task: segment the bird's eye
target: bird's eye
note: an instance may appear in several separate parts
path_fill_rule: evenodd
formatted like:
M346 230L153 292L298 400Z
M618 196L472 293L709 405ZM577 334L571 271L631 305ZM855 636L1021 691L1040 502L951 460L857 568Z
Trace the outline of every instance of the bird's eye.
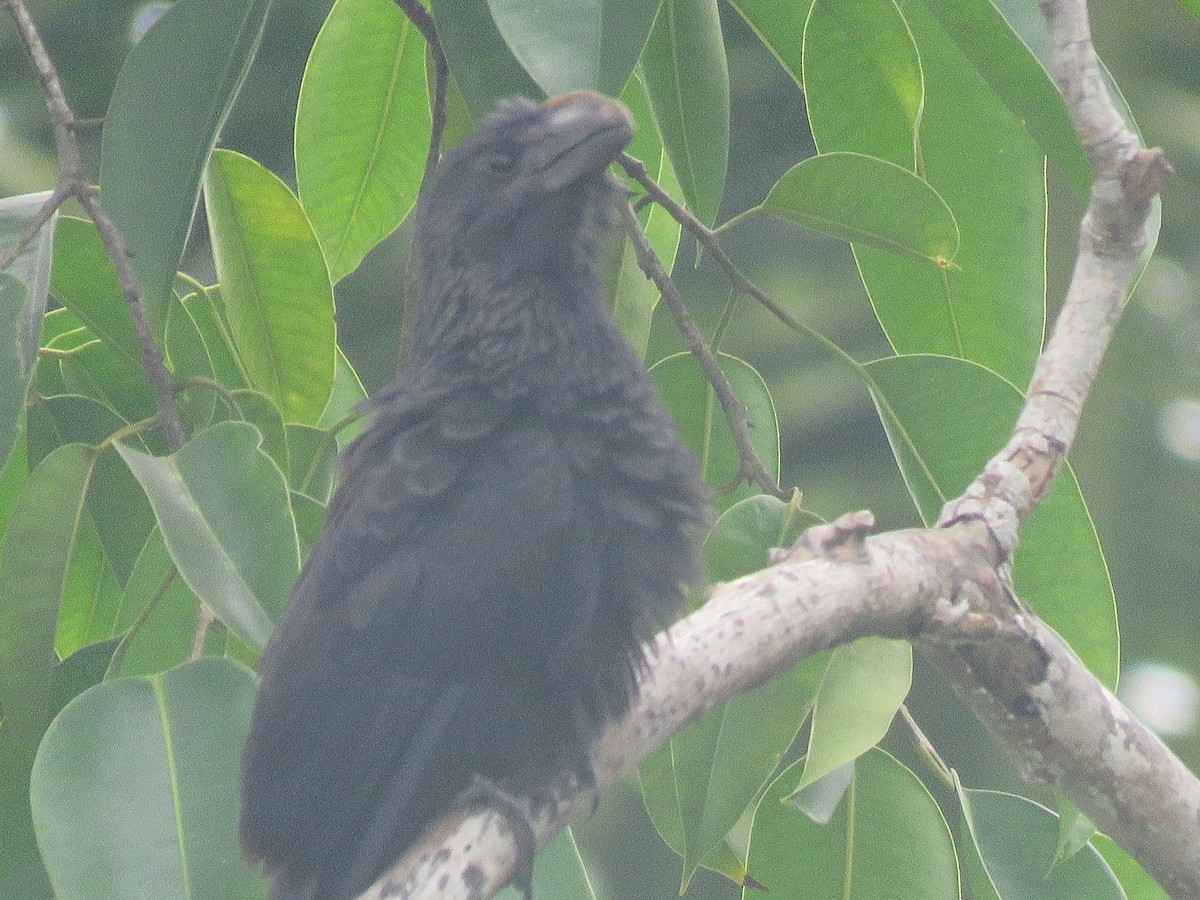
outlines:
M516 162L516 158L514 154L502 151L496 151L487 157L486 164L489 170L495 173L504 173L512 170Z

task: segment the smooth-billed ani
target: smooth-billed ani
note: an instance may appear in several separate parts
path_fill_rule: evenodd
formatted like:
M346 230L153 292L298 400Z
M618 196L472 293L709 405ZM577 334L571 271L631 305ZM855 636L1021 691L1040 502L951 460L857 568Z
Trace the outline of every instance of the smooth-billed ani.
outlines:
M240 837L247 856L265 861L274 900L345 900L368 888L478 776L506 791L537 798L564 772L590 780L589 746L603 725L628 710L647 639L678 612L682 585L698 575L693 533L707 515L704 487L650 378L605 307L597 266L597 240L619 191L605 170L631 139L631 121L621 104L588 92L536 103L505 100L442 163L417 213L414 249L421 303L407 372L372 400L373 422L345 453L342 479L327 520L260 663L262 682L243 759Z

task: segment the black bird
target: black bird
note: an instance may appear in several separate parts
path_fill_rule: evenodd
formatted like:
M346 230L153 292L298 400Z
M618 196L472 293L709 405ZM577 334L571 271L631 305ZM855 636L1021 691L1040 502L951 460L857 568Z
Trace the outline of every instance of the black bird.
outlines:
M365 891L477 778L506 792L536 799L567 772L590 781L589 746L603 725L629 709L647 640L678 613L682 586L698 575L694 533L709 513L696 464L657 398L655 386L605 307L597 267L597 242L620 190L605 170L632 138L631 119L619 102L578 92L539 105L520 99L503 100L443 162L418 211L414 249L421 300L410 364L402 377L372 400L373 423L345 452L342 480L326 522L260 663L262 681L242 764L240 839L248 858L264 860L273 900L344 900Z

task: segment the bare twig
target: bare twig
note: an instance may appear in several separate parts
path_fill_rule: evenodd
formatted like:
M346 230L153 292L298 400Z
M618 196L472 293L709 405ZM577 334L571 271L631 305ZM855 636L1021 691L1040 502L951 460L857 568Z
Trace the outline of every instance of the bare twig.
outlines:
M699 241L704 248L716 261L735 290L751 296L791 329L808 335L812 332L790 313L755 285L733 262L725 252L716 233L705 225L689 210L677 202L658 186L650 176L644 163L624 152L617 160L623 169L646 190L647 197L661 206Z
M440 156L446 118L446 103L449 72L447 60L432 15L418 0L394 0L424 37L433 59L435 77L433 101L431 110L432 124L430 143L418 196L418 204L423 199L432 182ZM419 311L420 300L417 269L414 258L410 257L405 274L405 290L399 347L398 370L402 370L411 352L414 330Z
M745 406L735 394L728 380L699 328L689 314L675 285L666 272L642 230L630 204L626 201L621 204L621 213L640 268L654 282L675 319L686 344L710 383L721 405L730 428L738 451L740 469L737 481L745 478L765 492L785 501L790 497L790 492L781 488L758 456L750 437L748 416Z
M129 260L128 250L121 232L100 205L96 189L89 182L83 169L80 146L75 133L76 120L63 92L57 72L23 0L2 0L15 22L41 85L54 131L59 167L59 184L37 216L44 223L63 202L72 197L78 199L95 223L118 278L132 320L140 351L143 369L155 392L158 415L172 451L182 446L184 435L178 412L175 386L165 365L162 350L154 339L145 314L142 290Z
M433 102L431 111L432 121L431 139L418 196L423 196L429 185L439 159L446 118L446 98L449 73L447 60L438 36L434 19L428 10L417 0L394 0L425 39L434 63L435 78Z

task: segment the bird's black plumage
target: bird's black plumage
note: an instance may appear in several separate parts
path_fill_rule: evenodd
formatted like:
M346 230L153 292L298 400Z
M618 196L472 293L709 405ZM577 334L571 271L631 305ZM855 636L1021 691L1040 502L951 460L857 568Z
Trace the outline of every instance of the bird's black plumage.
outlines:
M596 269L597 235L609 219L615 188L604 170L631 138L630 121L619 103L591 94L576 94L539 104L504 100L444 162L418 213L414 250L422 299L407 373L372 400L373 424L350 446L328 519L261 662L262 683L243 760L240 836L247 855L265 860L274 900L344 900L365 890L479 774L508 791L535 797L564 771L590 778L589 745L603 724L628 709L647 638L676 614L683 584L698 573L692 533L708 512L695 463L658 400L653 383L605 308Z

